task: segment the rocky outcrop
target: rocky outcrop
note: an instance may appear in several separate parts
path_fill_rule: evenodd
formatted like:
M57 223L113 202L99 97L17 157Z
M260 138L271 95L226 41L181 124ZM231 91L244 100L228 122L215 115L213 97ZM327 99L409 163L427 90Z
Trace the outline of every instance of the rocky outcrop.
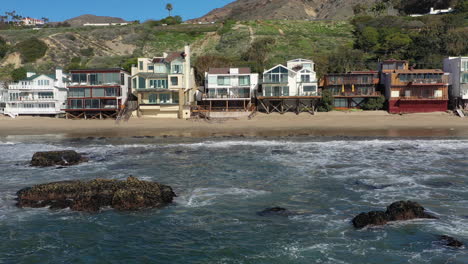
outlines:
M394 221L408 220L421 218L432 219L437 219L434 215L428 214L422 206L415 202L409 201L398 201L388 206L386 211L373 211L366 213L362 213L353 218L352 222L355 228L362 228L369 225L383 225L389 222Z
M33 155L31 162L31 166L43 167L56 166L69 166L76 165L80 163L88 161L88 159L75 151L71 150L66 150L64 151L56 151L38 152Z
M442 237L441 235L439 239L447 246L450 247L460 248L464 246L464 244L460 241L459 241L454 238L449 236L443 235Z
M281 207L274 207L272 208L266 208L265 210L258 212L257 211L257 215L262 216L276 216L274 215L281 216L288 216L293 215L293 213L286 209Z
M146 208L160 208L172 202L174 197L176 196L171 187L154 182L142 181L130 176L127 180L121 181L117 180L97 179L89 181L66 181L43 184L25 188L17 192L17 206L21 208L26 207L36 208L50 206L51 209L58 209L69 208L76 211L98 212L102 207L111 207L120 210L136 210Z

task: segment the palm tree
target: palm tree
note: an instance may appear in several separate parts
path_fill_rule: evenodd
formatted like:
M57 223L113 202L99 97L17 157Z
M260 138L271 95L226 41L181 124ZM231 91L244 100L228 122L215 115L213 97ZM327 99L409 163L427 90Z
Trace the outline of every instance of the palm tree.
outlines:
M173 9L173 5L169 3L166 5L166 10L168 10L169 14L169 16L171 16L171 12Z
M46 25L49 21L49 19L45 17L40 18L43 20Z

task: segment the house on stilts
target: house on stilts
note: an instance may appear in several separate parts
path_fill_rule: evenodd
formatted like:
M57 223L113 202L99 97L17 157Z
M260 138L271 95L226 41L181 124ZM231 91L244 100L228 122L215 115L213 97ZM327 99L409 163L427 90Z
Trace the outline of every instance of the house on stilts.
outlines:
M333 107L336 109L351 109L355 108L360 109L367 103L369 99L376 98L383 96L379 90L379 75L377 71L353 71L348 73L340 73L326 74L321 80L322 92L329 91L333 97Z
M450 88L449 86L451 100L451 104L454 108L459 109L468 110L468 57L451 57L444 59L444 71L450 73Z
M250 115L255 108L253 104L252 100L258 88L259 73L251 73L250 68L211 68L205 74L205 84L204 89L197 103L197 107L193 111L207 117L237 117Z
M79 118L90 119L117 118L119 112L124 106L129 94L129 83L130 77L129 73L122 69L118 68L110 68L108 69L91 69L71 70L71 83L69 86L66 114L66 118L77 119Z
M282 114L286 112L294 112L298 114L304 112L314 113L317 106L320 100L320 95L318 91L318 84L315 69L315 65L312 60L302 59L295 59L287 62L286 66L280 64L263 72L263 78L257 94L257 110L262 111L267 113L278 112Z

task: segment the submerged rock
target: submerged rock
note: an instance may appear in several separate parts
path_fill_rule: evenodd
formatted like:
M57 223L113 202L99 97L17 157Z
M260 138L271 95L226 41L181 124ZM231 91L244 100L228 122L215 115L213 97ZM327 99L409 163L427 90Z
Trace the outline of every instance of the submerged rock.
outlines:
M31 166L41 167L58 166L69 166L76 165L80 163L88 161L88 159L75 151L71 150L67 150L65 151L58 151L36 152L33 156L31 162Z
M293 213L286 209L281 207L274 207L272 208L266 208L265 210L258 212L257 211L257 215L262 216L271 216L275 215L282 216L288 216L293 215Z
M58 209L69 208L76 211L98 212L102 207L109 206L118 210L136 210L146 208L160 208L172 202L174 197L176 196L171 187L154 182L141 181L133 177L128 177L128 179L123 181L116 180L98 179L87 181L65 181L42 184L31 187L25 188L17 192L17 206L21 208L26 207L36 208L50 206L51 209Z
M366 213L362 213L353 218L352 222L355 228L362 228L369 225L383 225L387 223L392 221L396 221L416 219L422 218L429 219L438 219L434 216L425 212L425 210L422 206L415 202L409 201L398 201L388 206L386 211L373 211Z
M460 248L464 246L464 244L460 241L459 241L452 237L444 235L441 235L439 239L444 242L446 246L451 247Z

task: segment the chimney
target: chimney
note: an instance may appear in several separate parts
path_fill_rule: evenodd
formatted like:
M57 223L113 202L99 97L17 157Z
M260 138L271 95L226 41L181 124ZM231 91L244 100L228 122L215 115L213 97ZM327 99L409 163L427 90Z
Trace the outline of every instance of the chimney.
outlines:
M27 78L34 76L36 73L34 72L27 72L26 76L27 74Z
M57 81L57 87L62 87L64 86L63 81L63 72L62 68L56 68L55 72L55 76Z

